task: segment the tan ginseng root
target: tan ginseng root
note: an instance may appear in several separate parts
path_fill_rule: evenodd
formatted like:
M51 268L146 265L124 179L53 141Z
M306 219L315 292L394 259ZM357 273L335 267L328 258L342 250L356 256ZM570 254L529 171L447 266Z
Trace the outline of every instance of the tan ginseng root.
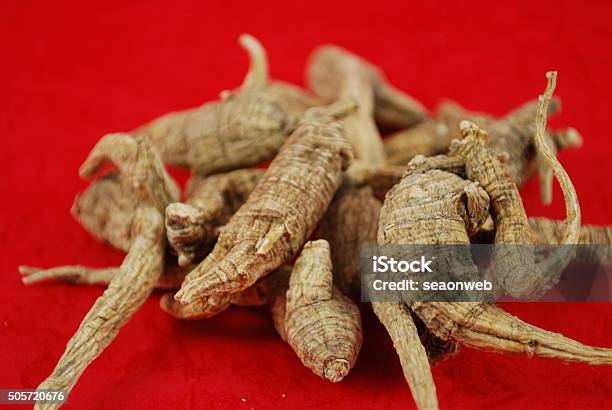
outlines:
M359 274L360 268L359 259L362 245L376 243L380 209L382 204L373 194L372 188L368 186L357 188L353 186L345 186L338 191L322 220L319 227L319 235L330 243L334 274L334 282L343 293L355 299L360 299L360 279ZM420 338L426 349L429 360L432 365L440 361L453 356L458 352L458 345L452 342L441 340L430 332L422 323L418 317L414 317ZM397 181L401 180L400 176Z
M538 110L538 101L534 100L526 103L501 118L496 118L487 114L468 111L453 102L447 101L439 105L437 119L439 123L445 125L447 132L444 139L449 141L463 136L458 125L465 120L478 124L490 135L488 146L494 149L497 154L507 156L505 161L508 172L518 187L522 186L527 179L536 171L540 177L540 188L542 201L547 204L552 203L552 171L547 162L538 157L535 142L535 122ZM554 131L545 131L543 137L549 149L556 155L560 150L582 146L582 137L573 127ZM549 116L557 114L560 110L561 105L559 99L553 98L550 103L547 112ZM438 137L434 135L430 140L439 141Z
M422 172L418 170L409 174L389 192L381 210L378 237L378 244L412 245L427 245L456 244L465 246L464 252L452 255L463 259L460 266L477 273L469 248L470 237L487 218L488 194L477 184L463 179L453 174L437 170ZM592 364L612 364L612 350L587 346L558 334L546 331L530 325L507 313L497 306L487 302L424 302L407 298L408 305L430 330L443 340L458 342L478 349L540 357Z
M180 266L187 266L198 261L198 257L205 254L214 243L218 235L219 230L242 205L253 190L264 171L259 169L245 169L207 177L193 176L188 182L186 190L188 198L186 203L176 203L168 205L166 209L166 230L169 244L178 253ZM352 188L366 186L372 187L377 197L383 198L387 191L400 180L406 167L371 164L363 161L353 161L343 176L343 186Z
M232 216L248 198L265 171L260 169L245 169L204 177L195 175L188 181L186 191L188 199L185 203L172 203L166 209L166 230L169 244L177 254L179 266L185 267L200 261L217 239L219 228L226 224ZM400 180L406 167L371 164L363 161L354 161L345 172L343 178L343 186L371 186L378 197L384 197L387 191Z
M374 116L377 124L382 128L388 131L395 131L408 128L425 120L429 114L422 104L410 96L389 84L384 74L380 69L356 54L337 46L328 44L319 47L312 53L310 66L316 58L324 59L320 62L334 64L343 60L352 61L359 66L361 71L366 73L373 92L374 102ZM323 89L318 91L314 84L312 89L324 98L328 99L333 98L329 92L338 86L330 84L337 75L329 73L329 77L321 77ZM316 75L326 76L325 72Z
M194 174L187 184L187 199L185 203L178 202L168 205L165 212L165 225L169 244L178 256L178 263L182 268L198 262L211 250L218 235L219 228L226 224L234 214L246 200L265 171L258 169L244 169L210 176L204 178Z
M93 224L88 227L103 228L97 233L100 238L112 230L106 224L121 221L130 224L129 232L123 230L129 243L126 256L118 271L113 275L108 287L91 308L74 335L68 342L65 351L51 375L39 385L38 389L62 390L68 393L73 387L84 370L113 340L121 328L133 315L152 292L163 271L165 242L163 211L168 203L179 199L179 190L166 172L158 155L143 137L133 138L124 134L113 134L102 139L94 148L80 170L81 177L91 178L105 162L110 161L118 168L118 173L114 172L93 184L104 183L104 192L113 192L116 196L97 196L100 192L94 187L76 200L80 208L79 219L83 221L107 221L98 225ZM47 409L58 408L59 404L37 403L35 409ZM90 194L102 201L97 206L88 199ZM109 211L125 214L122 216L104 214ZM120 200L122 193L131 200Z
M285 301L282 297L276 299L272 306L275 326L280 335L293 349L306 367L310 368L316 374L332 382L338 382L346 376L355 363L362 344L362 333L360 312L356 305L333 286L332 264L329 244L323 240L306 243L293 268Z
M240 44L249 53L251 64L250 69L240 89L221 93L222 100L208 103L193 109L166 114L133 131L133 133L145 135L159 151L165 163L191 169L194 173L205 175L251 166L272 158L294 129L299 115L295 111L317 102L306 94L299 96L299 88L282 83L273 83L270 89L268 77L268 64L265 50L256 39L248 35L241 35Z
M163 310L176 318L190 320L208 318L220 313L231 305L250 306L269 305L277 332L292 348L305 366L321 377L333 382L339 382L346 376L355 363L362 343L361 319L358 307L333 285L332 266L328 242L322 240L306 243L291 272L284 267L261 279L243 292L203 298L189 305L182 305L174 300L171 294L164 295L160 303Z
M321 222L320 235L330 243L335 281L344 293L358 298L360 287L359 273L360 267L360 250L362 245L376 243L376 239L381 203L374 197L370 187L340 189ZM421 324L420 330L416 327L408 307L401 303L372 302L373 310L390 335L400 359L404 375L410 387L416 403L422 409L437 408L435 389L428 362L428 358L434 363L458 352L456 344L443 341L432 334ZM422 339L430 350L425 349L418 341Z
M348 166L352 158L352 149L345 136L342 126L324 113L316 109L311 115L307 115L303 124L292 135L272 162L245 203L222 229L213 251L196 267L188 274L180 290L175 296L176 300L186 304L205 296L216 294L239 292L251 286L259 278L279 267L295 255L310 236L342 181L343 172ZM353 108L353 104L345 104L347 110Z
M488 196L477 184L464 180L453 174L433 169L422 175L405 177L402 181L390 190L381 209L378 230L378 244L454 244L461 243L464 236L469 244L466 229L474 232L488 213ZM373 302L374 311L387 329L399 354L405 376L411 388L416 403L419 408L437 408L437 400L432 376L425 349L418 335L417 329L408 306L400 301L395 302ZM406 230L411 230L413 237L396 241L398 235L402 235ZM450 356L456 352L456 346L450 342L446 347ZM439 223L444 230L443 235L433 229ZM422 340L429 344L428 337Z
M483 129L468 121L461 121L460 128L464 139L454 140L447 156L442 155L426 158L418 156L407 166L411 170L442 169L457 172L457 167L463 165L465 175L485 189L491 200L491 213L495 227L495 244L500 246L495 246L495 274L503 290L513 297L536 298L553 285L573 256L569 248L561 249L554 255L538 263L532 245L540 243L540 239L530 225L516 184L503 163L497 157L496 153L487 146L488 135ZM544 135L548 106L555 85L556 73L550 71L547 75L549 81L545 94L541 97L536 122L534 142L542 163L551 169L561 185L564 197L567 216L565 222L566 232L562 244L577 244L580 222L580 210L575 190L569 177L545 142Z
M313 53L308 64L308 82L311 89L325 101L330 102L351 99L357 102L359 106L357 115L346 118L343 122L357 159L361 159L372 163L379 164L385 163L385 153L381 137L375 122L375 117L378 112L380 120L389 125L397 125L397 121L402 121L401 125L410 126L423 120L426 115L425 109L413 99L388 85L379 70L364 60L348 51L336 46L326 45L316 49Z

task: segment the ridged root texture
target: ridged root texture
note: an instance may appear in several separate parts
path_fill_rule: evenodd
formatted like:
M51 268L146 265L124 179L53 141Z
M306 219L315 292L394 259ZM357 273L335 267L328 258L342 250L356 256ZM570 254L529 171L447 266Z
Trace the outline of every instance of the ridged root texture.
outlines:
M245 203L222 229L217 243L211 254L188 275L181 289L174 297L182 303L188 303L200 297L227 292L234 293L248 288L259 278L279 267L297 253L315 228L341 183L343 171L347 168L352 157L352 151L344 136L342 127L327 117L300 127L283 147Z
M358 307L333 286L332 266L329 245L324 239L306 244L295 264L292 272L286 297L286 306L283 312L275 312L283 315L281 334L293 349L306 367L310 368L316 374L332 382L338 382L346 376L356 361L362 342L361 318Z
M234 213L241 207L255 187L264 171L259 169L243 169L204 178L195 175L189 180L187 189L188 200L184 203L171 203L166 209L166 216L165 223L169 243L178 255L178 262L180 266L184 267L201 260L205 252L210 251L218 235L218 228L226 224Z
M164 241L163 224L160 212L153 208L145 208L138 211L135 223L142 226L120 268L121 272L112 279L109 286L92 307L73 336L68 342L64 353L50 376L38 386L39 391L43 389L70 391L88 365L112 342L122 326L126 324L151 294L163 270ZM34 409L47 410L57 408L60 404L37 403Z

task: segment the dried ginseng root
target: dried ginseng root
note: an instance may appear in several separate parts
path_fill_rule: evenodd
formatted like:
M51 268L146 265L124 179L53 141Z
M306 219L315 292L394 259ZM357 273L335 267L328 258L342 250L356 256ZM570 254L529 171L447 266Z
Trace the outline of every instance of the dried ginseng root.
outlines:
M468 121L463 121L459 124L464 139L453 141L448 156L439 156L427 158L417 157L409 165L409 169L431 169L435 168L456 171L458 164L464 164L466 178L476 182L485 189L491 200L491 213L495 227L495 245L527 245L539 243L540 239L530 226L517 186L505 166L487 146L488 135L483 129ZM536 264L533 246L495 246L495 272L504 291L515 297L537 297L556 282L572 256L566 249ZM552 96L556 73L547 73L549 82L546 92L541 101L536 119L535 144L542 163L551 169L559 181L563 192L567 216L565 221L566 231L562 244L577 244L580 221L580 210L575 190L568 176L544 140L544 133L549 102Z
M486 217L489 203L487 193L476 184L444 171L430 170L423 174L416 172L406 177L388 193L380 214L378 233L378 244L453 244L470 243L466 227L473 233ZM400 302L373 302L374 311L390 333L400 357L406 378L419 408L437 408L437 402L433 380L425 349L420 341L416 327L407 306ZM438 223L443 229L442 233L434 229ZM467 260L471 257L468 250L466 255L462 255Z
M320 231L322 237L328 240L331 246L335 278L339 286L346 294L359 295L359 273L360 249L362 245L376 243L376 238L381 204L373 195L369 186L358 189L342 189L336 195L321 224ZM393 342L401 363L404 375L411 389L415 401L420 409L437 409L437 398L426 351L419 341L421 335L429 332L425 330L418 332L408 307L402 303L371 302L374 312L386 328ZM433 347L432 340L438 338L430 334L429 345ZM441 359L442 353L438 349L433 355L439 355L437 359ZM446 342L440 341L439 346Z
M236 91L227 91L222 93L222 100L208 103L194 109L167 114L137 129L132 133L145 135L157 148L165 163L178 166L189 168L195 173L206 175L251 166L272 158L294 129L297 118L291 113L301 105L307 106L316 101L309 102L309 97L300 98L295 95L299 92L294 88L290 89L284 84L277 84L268 92L268 66L266 52L256 39L248 35L241 35L240 43L250 55L251 67L240 89Z
M293 268L285 301L281 298L277 298L272 305L275 326L280 335L293 349L306 367L310 368L314 373L332 382L338 382L346 376L355 363L362 344L362 334L360 313L356 305L333 286L332 264L329 245L325 240L319 240L305 244Z
M455 244L465 245L465 259L460 266L476 271L469 249L470 235L487 218L489 197L477 183L464 180L457 176L443 171L434 170L410 173L389 192L381 210L378 238L380 244L422 245ZM612 350L586 346L563 336L543 330L525 323L493 304L485 302L425 302L408 300L409 307L435 335L444 340L458 342L479 349L557 359L564 361L594 364L612 364ZM423 215L436 215L432 218L424 218Z
M184 267L199 261L209 250L217 238L220 229L247 199L264 171L259 169L246 169L233 171L204 178L196 175L187 184L188 202L170 204L166 209L166 230L169 243L178 255L179 265ZM387 191L400 180L405 170L405 167L369 164L363 161L354 161L343 175L343 187L352 188L368 186L373 189L377 197L383 198Z
M522 186L529 176L537 171L540 176L541 197L544 203L550 203L552 199L552 171L546 162L542 162L536 153L535 142L535 123L538 107L538 100L528 102L501 118L496 118L483 113L469 112L453 102L443 102L438 109L438 121L446 126L447 132L446 139L462 138L459 128L460 123L465 120L478 124L490 135L488 146L494 149L498 155L506 155L505 164L508 172L518 187ZM556 154L560 150L571 148L580 147L582 143L582 139L579 133L573 128L568 128L555 131L545 131L543 136L549 149ZM556 114L560 111L560 101L556 98L551 100L547 112L548 116Z
M386 161L381 137L375 123L374 116L374 94L368 70L361 63L358 59L336 47L321 47L314 52L311 58L308 69L308 82L314 92L328 102L347 100L355 100L359 104L357 113L343 120L343 124L350 142L353 148L356 158L380 165Z
M441 154L447 152L452 139L457 137L450 133L446 125L432 120L428 120L411 127L397 132L385 138L383 142L388 164L405 165L417 155L430 156Z
M113 220L105 211L124 212L133 219L124 217L117 219L126 221L130 227L128 252L118 272L113 275L108 287L86 315L73 337L68 341L66 349L53 372L38 388L70 391L86 368L112 341L120 329L133 315L152 292L163 271L165 240L163 211L167 203L178 200L179 191L164 169L159 157L144 138L133 139L127 135L114 134L103 138L94 148L81 168L81 176L92 177L105 162L111 161L120 171L113 174L121 191L133 196L135 203L127 201L128 206L125 210L117 206L117 197L99 197L100 201L115 201L113 207L103 203L86 209L101 221ZM37 403L36 409L56 409L60 404ZM92 220L91 215L82 215L88 220ZM102 230L99 234L110 231Z
M349 140L353 146L356 158L377 164L385 163L385 154L380 135L376 126L375 119L381 122L383 127L395 129L405 128L424 120L426 112L422 105L410 97L388 85L381 72L375 67L361 58L337 46L328 45L317 48L312 54L308 67L308 81L311 89L324 100L330 102L353 98L359 105L358 114L345 119L344 123Z
M176 318L192 320L212 317L226 309L231 305L250 306L269 305L277 332L292 348L305 366L321 377L333 382L337 382L343 379L354 365L361 347L362 339L361 320L359 310L356 305L333 285L332 265L328 243L322 240L306 243L291 273L284 267L258 281L255 285L240 293L209 296L183 306L174 300L171 294L164 295L160 303L163 310Z
M296 130L272 162L245 203L222 229L214 249L199 265L190 272L175 298L182 303L189 303L201 297L228 292L233 294L249 287L259 278L279 267L295 255L310 236L342 182L343 171L348 167L352 158L352 150L345 136L342 126L331 118L319 112Z
M200 261L212 247L217 238L219 228L227 223L234 214L246 200L265 171L259 169L243 169L229 172L224 174L218 174L203 178L195 174L187 183L187 200L184 204L179 202L168 205L165 212L165 222L168 241L173 250L177 253L179 266L184 267Z
M423 105L412 97L390 85L381 70L369 62L345 49L334 45L324 45L319 47L313 52L309 69L314 69L312 60L321 59L321 63L326 65L335 70L341 67L334 68L333 65L345 61L349 64L354 64L354 68L366 73L374 98L374 116L377 124L382 128L388 131L394 131L408 128L425 120L428 114ZM325 99L332 99L338 85L331 84L337 77L337 73L321 73L316 74L321 82L316 84L312 83L312 89ZM315 68L325 68L321 66ZM312 81L316 79L311 77Z
M289 278L292 268L285 265L260 279L252 286L241 292L235 293L227 293L209 296L201 298L187 304L183 304L175 300L173 293L164 294L160 300L160 307L167 313L175 318L183 320L198 320L211 318L223 312L232 305L241 306L271 306L276 297L284 297L289 285Z

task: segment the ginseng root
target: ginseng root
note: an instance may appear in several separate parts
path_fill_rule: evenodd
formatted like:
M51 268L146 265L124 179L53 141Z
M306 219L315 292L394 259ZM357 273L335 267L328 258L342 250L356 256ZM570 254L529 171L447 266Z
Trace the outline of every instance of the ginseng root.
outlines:
M360 250L362 245L375 243L377 233L381 203L373 195L369 186L358 189L342 189L336 195L321 224L320 234L330 242L336 282L346 294L358 296L360 287L359 272ZM437 398L426 351L419 341L421 335L428 339L430 347L434 346L433 339L440 340L439 346L445 343L425 330L418 332L408 307L402 303L372 302L372 307L376 315L386 328L393 342L401 363L404 375L410 387L417 406L421 409L437 408ZM438 355L435 360L439 360L443 354L439 349L431 355Z
M166 228L169 244L178 255L179 265L184 267L196 262L208 252L216 240L220 230L247 199L263 174L264 170L254 169L245 169L203 178L195 175L188 182L186 191L188 198L186 202L170 204L166 209ZM372 188L377 197L383 198L387 191L400 180L405 170L405 167L370 164L363 161L354 161L345 172L343 176L343 186L351 189L368 186Z
M165 295L160 303L162 308L174 317L192 320L212 317L226 309L231 305L252 306L269 305L277 332L292 348L305 366L321 377L333 382L341 381L348 373L355 363L362 343L362 334L360 314L356 305L333 286L332 265L328 243L323 240L306 243L290 274L287 268L283 268L261 279L253 286L240 293L219 295L202 298L187 305L182 305L174 300L171 294Z
M345 120L349 141L354 145L356 157L373 163L384 163L385 154L378 131L375 126L374 119L382 129L389 131L405 129L425 120L427 116L427 110L413 98L391 86L379 69L355 54L334 45L325 45L316 49L311 56L308 68L308 80L311 88L326 101L334 101L349 98L356 100L360 106L359 115Z
M374 116L374 93L369 72L359 59L337 47L331 46L324 46L317 49L312 55L308 68L308 80L311 88L327 102L350 100L358 102L358 112L342 121L348 138L353 148L356 158L380 165L386 161L381 137L375 123Z
M342 181L342 175L352 159L352 151L341 126L330 117L322 115L297 129L272 162L245 203L223 228L213 251L193 270L189 273L175 298L182 303L188 303L204 296L228 292L233 293L241 291L249 287L259 278L279 267L296 254L312 233Z
M460 123L465 120L478 124L490 135L487 145L495 151L497 155L507 155L505 165L509 174L518 187L522 186L529 176L536 172L540 174L541 197L544 203L550 203L552 199L552 174L547 164L541 162L536 154L535 131L535 126L538 107L538 100L526 103L501 118L497 118L483 113L469 112L455 103L447 101L440 105L437 118L440 123L445 125L448 131L447 139L462 138L459 128ZM570 148L581 147L582 139L579 133L573 128L568 128L550 132L546 131L542 132L548 148L556 154L560 150ZM560 101L556 98L551 100L547 110L547 115L556 115L560 110Z
M128 321L152 292L163 271L165 242L165 236L162 212L168 202L178 200L178 189L165 171L157 154L143 138L133 139L126 135L112 135L106 137L96 145L81 168L81 176L90 177L107 161L111 161L118 169L120 173L112 173L114 179L103 179L104 183L113 180L112 192L118 195L122 192L130 192L137 205L130 201L124 202L115 198L101 198L98 210L92 202L85 209L104 221L110 219L105 213L111 209L115 212L125 212L121 219L129 223L130 231L126 238L130 238L129 250L118 272L111 279L108 287L86 315L79 328L68 343L65 351L53 372L38 388L70 391L86 368L113 340L122 326ZM38 402L35 408L40 409L58 408L59 404ZM124 210L114 205L128 203L128 208ZM126 215L134 215L132 220L125 219ZM113 206L108 205L107 200L113 201ZM45 275L39 273L38 278Z
M134 239L131 227L137 209L143 201L154 203L161 211L168 202L174 202L180 197L179 189L167 174L156 152L142 137L132 138L126 134L108 134L96 145L80 171L82 177L91 178L106 161L110 160L120 170L107 172L94 181L84 192L76 196L72 209L72 213L85 229L98 239L109 243L116 248L127 252Z
M339 74L336 70L345 69L336 65L345 63L352 66L350 70L355 70L366 74L374 97L374 114L377 124L382 128L388 131L394 131L408 128L426 119L427 111L422 104L412 97L390 85L381 70L364 59L340 47L332 45L325 45L317 48L313 53L309 69L315 70L324 69L323 65L317 67L313 61L319 60L321 64L329 64L334 71L329 73L320 72L310 73L311 77L313 90L326 99L333 99L339 84L332 84Z
M206 175L250 166L271 159L286 140L295 127L297 116L293 114L299 105L307 106L316 103L307 97L301 98L295 96L299 93L295 87L290 89L285 84L276 84L269 88L267 56L265 50L256 39L248 35L241 35L240 45L250 54L251 66L240 89L236 91L227 91L222 93L222 100L208 103L194 109L167 114L137 129L132 133L146 136L157 147L165 163L191 169L195 173Z
M333 278L329 244L322 240L307 243L295 263L291 276L283 315L282 308L282 298L276 300L272 307L279 310L274 314L277 331L293 349L306 367L310 368L316 374L332 382L337 382L343 379L354 365L362 344L362 335L360 315L358 307L333 286ZM278 319L283 318L282 324Z
M109 243L116 248L127 252L134 240L131 225L137 209L143 202L152 203L161 211L168 202L174 202L179 198L180 192L174 181L168 176L158 155L145 139L141 137L133 138L126 134L109 134L98 142L81 168L80 173L83 178L91 178L109 160L119 169L108 171L95 180L84 192L77 195L72 208L72 213L85 229L98 239Z
M470 245L469 230L486 220L489 197L481 187L444 171L419 171L409 174L395 187L388 194L381 211L378 238L380 244L424 245L447 244ZM480 349L519 354L594 364L612 364L612 350L586 346L558 334L548 332L523 322L494 305L486 302L424 302L407 299L408 304L411 309L435 335L442 339L458 342ZM467 253L461 265L469 269L477 270L466 245ZM436 215L436 218L422 218L422 215Z
M111 281L107 289L88 312L74 335L68 342L64 353L50 376L38 386L38 390L50 389L69 392L73 387L84 370L112 342L122 326L126 324L151 293L163 270L164 239L163 220L158 210L152 207L142 207L137 210L134 222L135 238L118 274ZM58 408L60 404L40 403L35 406L37 410Z
M205 178L193 176L188 183L187 190L188 200L184 203L171 203L166 209L166 217L165 222L168 241L173 250L177 253L179 266L185 267L201 260L207 251L211 250L218 235L219 228L226 224L234 214L246 200L256 185L264 171L259 169L244 169L222 174L213 175Z
M506 167L487 146L488 135L483 129L468 121L461 121L460 128L464 139L454 140L447 156L441 156L426 158L418 157L409 164L410 169L420 169L435 168L456 171L457 165L463 163L465 167L465 175L485 189L491 200L491 213L495 227L495 245L515 244L524 245L539 243L539 238L530 225L517 187ZM572 256L567 250L536 264L535 256L532 247L526 246L518 247L496 246L495 251L495 270L502 288L509 294L516 297L537 297L555 283ZM550 168L559 181L563 192L566 209L566 232L563 243L572 244L577 242L580 222L580 210L575 190L570 179L544 140L544 133L549 102L552 97L556 73L548 73L549 82L546 92L541 101L536 118L535 136L534 141L541 163Z
M453 340L474 348L483 350L559 360L565 362L577 362L595 365L612 365L612 349L598 348L585 345L557 333L550 332L528 324L509 314L496 305L487 303L473 303L440 302L422 303L418 302L411 304L412 310L419 316L432 332L444 340Z

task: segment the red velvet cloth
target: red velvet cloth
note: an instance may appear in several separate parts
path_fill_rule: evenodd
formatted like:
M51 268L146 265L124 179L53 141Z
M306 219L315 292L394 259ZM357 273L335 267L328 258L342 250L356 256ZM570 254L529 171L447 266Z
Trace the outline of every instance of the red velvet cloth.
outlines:
M380 65L392 82L433 108L443 97L455 99L469 108L501 114L538 95L545 88L545 70L559 69L558 95L564 100L564 113L552 125L573 125L584 134L584 148L560 155L578 191L585 223L612 223L609 201L612 197L612 115L612 48L611 2L554 1L547 4L521 0L505 8L488 1L473 2L311 1L298 2L160 1L55 2L7 0L0 5L1 82L0 217L0 388L34 388L51 372L73 332L102 289L55 284L24 287L17 272L18 263L47 267L64 264L118 265L123 255L89 236L68 213L74 196L87 185L78 178L77 169L99 137L107 132L130 129L167 111L196 106L241 83L248 61L236 42L239 33L248 32L260 38L269 53L273 77L303 84L305 59L315 46L327 42L340 44ZM365 342L356 367L343 383L331 384L310 373L276 334L267 311L233 308L213 320L187 323L171 319L158 308L158 294L146 303L103 354L84 373L71 394L67 408L83 409L222 408L234 409L293 408L414 408L413 402L391 342L373 315L364 309ZM554 361L505 356L464 348L458 357L433 369L441 408L516 408L600 408L612 406L612 368L562 364ZM504 306L511 312L532 323L594 345L612 347L611 304L516 304ZM557 188L553 207L540 206L536 181L532 181L522 190L529 214L563 217L560 192Z

